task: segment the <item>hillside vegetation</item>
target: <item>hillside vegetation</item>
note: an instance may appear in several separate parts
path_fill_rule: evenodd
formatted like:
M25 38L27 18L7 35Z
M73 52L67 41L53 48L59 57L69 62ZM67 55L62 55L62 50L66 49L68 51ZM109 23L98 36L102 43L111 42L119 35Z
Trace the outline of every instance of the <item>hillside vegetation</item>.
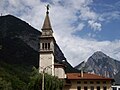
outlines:
M2 62L0 62L0 90L27 90L27 86L29 82L29 79L31 71L30 72L31 69L30 68L32 67L28 66L30 67L27 66L15 64L10 64Z

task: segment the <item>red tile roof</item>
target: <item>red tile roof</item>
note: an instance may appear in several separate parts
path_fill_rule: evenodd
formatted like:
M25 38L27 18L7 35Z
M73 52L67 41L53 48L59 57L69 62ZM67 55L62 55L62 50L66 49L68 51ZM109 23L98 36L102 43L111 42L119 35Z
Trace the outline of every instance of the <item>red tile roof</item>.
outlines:
M83 76L83 78L80 73L67 73L67 79L73 79L74 80L79 79L83 79L87 80L85 79L90 80L114 80L111 78L109 78L101 76L94 74L84 73Z

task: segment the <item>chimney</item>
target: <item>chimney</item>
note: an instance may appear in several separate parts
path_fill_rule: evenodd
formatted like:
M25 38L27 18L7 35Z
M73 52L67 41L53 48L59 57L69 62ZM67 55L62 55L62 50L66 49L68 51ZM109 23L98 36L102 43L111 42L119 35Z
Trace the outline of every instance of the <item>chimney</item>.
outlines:
M81 68L81 77L83 77L83 70Z
M81 77L85 76L84 75L84 72L85 62L84 60L83 63L81 70Z

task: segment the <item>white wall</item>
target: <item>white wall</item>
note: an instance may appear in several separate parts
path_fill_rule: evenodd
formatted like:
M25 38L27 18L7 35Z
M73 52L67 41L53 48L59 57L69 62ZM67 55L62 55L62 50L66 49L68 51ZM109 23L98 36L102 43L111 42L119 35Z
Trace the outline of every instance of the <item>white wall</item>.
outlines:
M59 78L66 78L66 75L64 69L62 67L58 67L56 68L55 69L55 76L57 76Z
M44 68L46 68L45 72L49 74L52 74L54 77L54 57L52 53L51 54L49 53L44 53L42 54L41 52L40 56L39 67L39 72L41 73L42 72Z

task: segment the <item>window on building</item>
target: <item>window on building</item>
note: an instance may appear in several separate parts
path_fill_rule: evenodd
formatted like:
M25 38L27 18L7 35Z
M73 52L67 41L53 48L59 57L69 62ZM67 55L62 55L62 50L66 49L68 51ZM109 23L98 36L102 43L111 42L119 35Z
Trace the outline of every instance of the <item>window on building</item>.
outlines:
M70 80L66 80L66 83L71 84L71 81Z
M48 43L48 48L50 51L50 43Z
M77 84L81 84L81 81L77 81Z
M87 81L84 81L84 84L87 84Z
M86 85L84 88L84 90L87 90L88 89Z
M100 86L97 86L97 90L100 90Z
M104 85L103 90L107 90L107 87L105 86Z
M120 90L120 88L117 89Z
M100 84L100 81L95 82L98 84Z
M117 90L117 87L112 87L113 90Z
M94 84L94 82L92 81L90 81L90 84Z
M79 86L78 85L77 90L81 90L81 87Z
M44 51L44 43L42 43L42 48Z
M90 90L94 90L94 86L92 86L91 85Z
M45 43L45 49L47 49L47 43Z
M103 84L106 84L106 81L103 81Z

